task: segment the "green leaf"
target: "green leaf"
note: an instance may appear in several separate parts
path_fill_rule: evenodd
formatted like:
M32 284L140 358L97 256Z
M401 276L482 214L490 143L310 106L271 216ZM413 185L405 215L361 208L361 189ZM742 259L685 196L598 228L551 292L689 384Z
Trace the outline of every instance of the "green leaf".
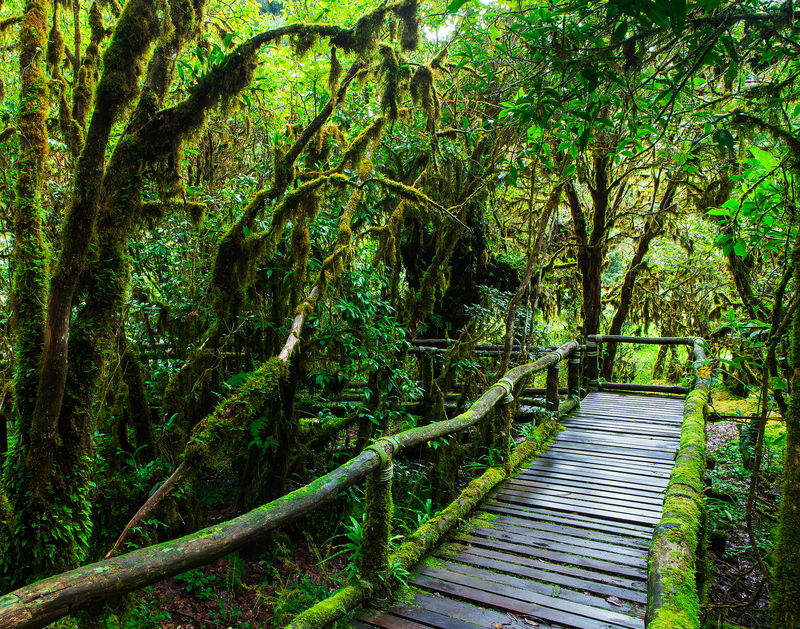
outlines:
M742 239L738 239L734 245L733 250L736 255L740 257L744 257L747 252L745 244Z
M712 207L705 213L710 216L731 216L731 209L724 207Z
M453 0L447 7L447 11L450 13L455 13L469 0Z
M765 170L770 171L775 169L778 167L779 161L770 153L755 146L750 147L751 152L758 162Z

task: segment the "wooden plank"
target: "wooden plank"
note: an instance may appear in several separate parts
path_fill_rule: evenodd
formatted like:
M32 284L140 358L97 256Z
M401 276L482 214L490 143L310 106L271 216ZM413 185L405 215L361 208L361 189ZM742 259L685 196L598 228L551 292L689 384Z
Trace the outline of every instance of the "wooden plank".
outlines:
M455 575L477 579L484 583L479 586L473 586L488 591L497 591L494 584L538 593L547 596L553 596L554 592L563 600L617 612L629 614L635 613L634 607L629 603L615 606L602 597L585 593L585 592L540 580L526 579L462 563L447 561L440 561L437 566L424 565L419 568L418 573L423 575L450 581L456 583L464 583L463 578L453 579Z
M663 501L663 492L654 490L649 492L641 491L634 486L625 488L618 485L610 486L599 483L591 487L590 479L584 479L583 482L575 479L569 480L557 477L546 477L541 481L519 478L506 482L504 486L533 491L539 490L556 492L565 495L604 497L619 499L633 503L642 504L651 506L662 505Z
M661 459L638 456L632 453L630 454L608 451L599 452L588 447L569 447L569 444L561 444L557 442L548 448L547 453L549 457L567 457L588 462L596 461L600 467L611 466L621 470L638 470L642 471L649 470L665 472L670 472L673 466L673 459L665 458Z
M551 494L570 497L585 497L596 500L600 499L614 501L620 501L624 505L630 503L660 510L663 502L663 491L653 490L649 492L641 491L634 485L627 490L623 487L598 484L592 487L590 479L570 479L544 477L537 480L529 478L516 478L503 484L505 488L512 488L516 491L547 495Z
M520 474L513 478L512 482L523 484L536 483L545 483L551 485L580 488L598 489L602 491L618 492L629 492L634 495L646 497L653 501L662 502L667 483L660 486L640 484L631 478L612 480L594 477L589 474L570 474L560 471L548 470L537 474L531 473Z
M677 416L683 416L684 402L677 400L672 403L668 400L655 398L651 401L644 396L640 396L634 400L627 400L622 396L604 396L605 399L594 399L588 396L581 401L579 412L583 412L592 408L605 411L610 414L622 413L626 412L635 413L652 412L658 414L671 414Z
M617 430L629 434L651 434L656 436L661 435L665 438L676 438L677 426L651 422L646 422L621 416L610 417L597 415L581 414L562 419L562 424L568 427L594 432L606 430L611 431Z
M479 547L515 552L522 556L542 559L555 562L562 562L566 564L607 573L611 575L617 575L646 581L647 577L645 568L594 559L590 557L530 546L522 546L516 543L511 543L500 540L491 540L477 536L464 534L456 537L456 539Z
M489 608L475 606L469 603L445 597L435 596L423 591L416 591L412 602L436 613L452 617L462 618L483 628L493 627L495 622L502 626L510 622L511 618L504 612Z
M599 522L584 515L579 516L565 513L550 511L531 506L523 507L497 501L491 501L483 504L483 509L490 512L511 515L515 517L563 523L572 526L607 532L620 533L649 541L652 536L652 526L641 526L634 523L624 523L605 521Z
M513 612L529 615L581 629L594 626L593 622L599 621L607 624L634 629L640 629L644 626L642 619L574 603L521 590L515 593L514 588L492 584L493 591L489 592L473 586L480 586L480 580L463 577L470 585L459 584L430 577L414 575L409 580L413 585Z
M495 521L491 524L491 529L526 537L536 543L540 540L559 541L574 547L603 551L628 556L634 559L639 560L647 557L648 548L632 547L614 542L600 541L586 536L570 535L565 531L534 530L508 523Z
M576 444L582 446L587 446L596 452L603 451L618 451L627 455L641 453L644 458L662 458L672 461L678 444L674 442L669 443L657 442L650 442L643 440L634 440L621 437L617 438L611 438L587 436L573 432L563 432L556 441L557 444Z
M430 625L426 624L422 624L406 618L399 618L387 612L379 612L372 610L368 610L356 616L356 620L350 622L352 625L359 628L376 626L386 629L430 629Z
M610 549L590 549L585 546L572 543L562 540L553 540L538 536L534 538L518 532L510 531L497 527L497 528L474 527L470 532L471 535L489 540L501 540L525 546L529 546L576 555L585 556L611 563L627 565L641 564L642 560L646 558L646 553L636 552L632 549L619 546L620 550ZM627 552L622 552L623 548Z
M562 451L581 452L597 457L618 459L622 463L633 463L646 462L653 466L662 466L668 469L672 469L674 458L674 452L653 451L645 449L634 448L625 446L617 447L610 445L573 442L566 439L562 441L558 440L547 450L553 452Z
M408 621L414 622L435 629L473 629L486 626L460 618L440 613L432 609L430 605L426 603L423 607L418 607L402 603L398 603L389 610L392 614ZM411 602L416 602L416 598Z
M619 533L603 533L596 530L581 528L560 523L519 518L507 515L496 515L491 524L507 524L522 528L528 528L538 531L544 531L556 534L561 533L569 537L591 539L596 541L613 543L619 545L642 549L647 551L649 547L649 541L639 538L629 537Z
M493 498L505 502L526 506L532 506L570 513L576 513L602 517L617 521L628 521L643 525L654 525L661 517L661 511L630 508L626 508L614 505L605 508L594 503L587 503L579 499L570 499L548 496L544 497L528 496L523 497L507 491L502 490L494 494Z
M660 504L655 504L651 501L641 502L632 501L625 497L617 498L604 495L599 492L592 494L588 492L570 491L562 491L544 488L527 488L523 486L506 483L496 495L502 499L512 496L524 499L530 499L555 505L564 504L576 504L594 508L608 509L621 513L640 513L644 515L653 515L660 519L662 509Z
M523 556L515 552L508 553L498 549L475 546L462 546L450 545L450 550L441 552L447 552L453 557L466 557L472 560L477 557L493 560L507 564L507 570L531 569L542 570L554 575L552 579L561 575L583 581L591 581L597 584L612 586L629 591L636 591L646 596L646 581L640 579L630 578L623 575L614 575L583 568L573 565L553 562L542 559Z
M577 590L590 592L603 597L614 596L622 600L642 604L646 603L647 595L640 585L639 589L632 589L597 581L598 574L592 573L594 579L582 578L568 574L564 574L546 569L555 566L544 562L539 562L544 568L534 568L509 561L509 556L501 553L495 553L503 559L483 556L477 552L485 549L477 549L446 553L442 552L436 553L437 557L452 559L459 562L500 572L508 573L522 577Z
M613 404L610 408L607 403L587 403L584 399L574 416L589 415L605 416L613 418L617 417L634 418L646 422L657 422L661 421L673 424L680 422L683 416L683 408L663 408L651 405Z
M572 461L586 465L595 466L599 469L644 475L653 474L667 477L671 471L671 465L669 461L652 462L637 460L627 460L622 458L605 455L602 457L588 450L578 451L569 449L559 448L557 444L553 444L545 451L537 455L536 461L543 459L561 461Z
M627 615L634 615L636 608L628 603L615 606L602 597L585 593L555 584L519 578L512 575L502 574L493 571L447 561L442 561L439 566L422 566L418 572L419 574L495 593L512 595L526 601L518 591L531 592L577 604Z
M559 433L557 441L561 441L565 440L582 443L587 443L602 445L622 446L648 450L653 449L658 449L673 448L678 444L678 440L672 439L665 439L649 435L631 435L599 433L590 431L577 430L573 428L567 428Z
M599 478L614 480L622 479L627 482L632 480L640 484L656 484L665 486L670 474L659 472L649 472L641 470L621 470L613 466L595 466L579 461L572 461L556 457L547 457L541 454L537 459L520 471L517 475L536 474L547 474L549 470L560 471L566 474L582 475L588 473L594 473Z

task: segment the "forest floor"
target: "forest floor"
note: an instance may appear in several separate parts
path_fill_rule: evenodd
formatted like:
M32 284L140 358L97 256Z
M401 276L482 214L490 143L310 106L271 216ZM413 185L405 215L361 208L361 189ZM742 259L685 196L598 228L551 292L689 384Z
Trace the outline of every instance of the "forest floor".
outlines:
M125 624L126 629L141 628L182 629L206 628L210 629L284 627L298 613L310 607L318 600L325 598L343 585L340 575L348 563L348 558L341 555L321 564L321 553L332 554L330 547L320 548L307 537L292 540L290 548L278 539L271 550L264 553L253 552L227 558L211 566L191 571L142 590L137 596L135 608Z
M711 485L707 488L706 501L710 531L709 557L711 581L709 591L709 604L704 611L716 622L711 626L722 626L722 621L750 629L768 628L769 584L764 578L747 529L745 514L751 474L745 467L740 446L740 431L745 424L737 421L722 421L708 424L708 454L714 462L707 475ZM764 561L768 562L773 543L779 496L782 461L782 424L770 421L765 438L765 454L755 502L753 525L756 547ZM737 405L735 400L717 403L717 412L726 413L734 410L733 405L746 413L752 409L746 400ZM741 442L747 443L746 435Z

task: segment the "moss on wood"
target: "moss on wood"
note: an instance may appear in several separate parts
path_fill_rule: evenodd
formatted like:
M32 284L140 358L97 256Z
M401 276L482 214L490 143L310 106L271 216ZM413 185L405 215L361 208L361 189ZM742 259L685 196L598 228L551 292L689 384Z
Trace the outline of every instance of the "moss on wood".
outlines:
M703 477L705 470L705 421L708 390L701 382L687 397L679 451L666 493L662 517L656 528L649 553L647 625L650 629L698 629L700 625L700 601L697 582L698 574L697 554L700 549L701 529L703 518Z

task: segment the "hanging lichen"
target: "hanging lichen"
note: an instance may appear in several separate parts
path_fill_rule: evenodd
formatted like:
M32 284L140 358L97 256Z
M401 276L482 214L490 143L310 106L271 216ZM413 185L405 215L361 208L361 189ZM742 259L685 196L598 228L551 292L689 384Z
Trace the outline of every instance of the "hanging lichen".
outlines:
M401 46L404 51L412 51L417 49L419 42L419 29L418 6L416 0L405 0L396 13L402 22L401 42Z
M398 117L398 105L400 74L400 63L393 47L382 43L379 50L382 57L380 72L384 82L381 103L381 107L386 116L389 121L395 121Z
M343 71L343 67L337 56L336 47L332 45L330 55L331 55L328 79L328 88L331 99L335 99L337 92L340 79Z
M58 27L57 16L57 12L54 11L52 26L48 36L46 60L47 64L47 69L51 76L57 79L60 79L60 65L64 55L65 43L63 35Z
M311 49L317 41L317 36L313 32L303 31L290 36L290 43L294 53L298 57L302 59Z

